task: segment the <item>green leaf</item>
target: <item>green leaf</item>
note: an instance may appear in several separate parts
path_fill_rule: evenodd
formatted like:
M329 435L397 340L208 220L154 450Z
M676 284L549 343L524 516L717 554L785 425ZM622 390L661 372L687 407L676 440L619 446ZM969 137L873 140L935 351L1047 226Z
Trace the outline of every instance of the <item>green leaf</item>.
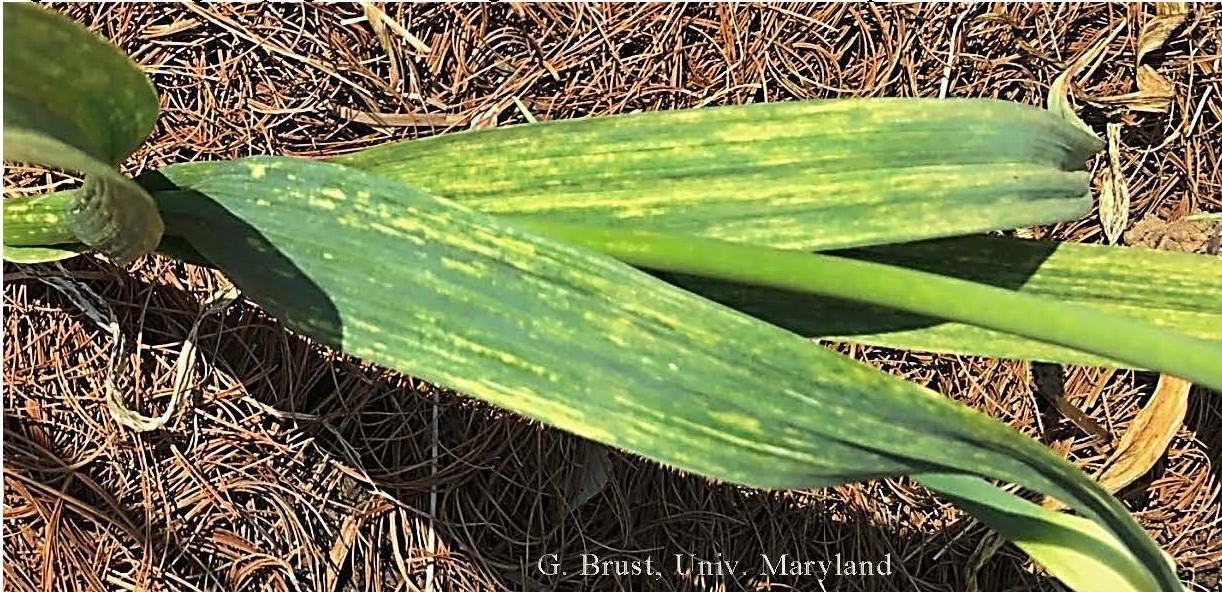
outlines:
M1222 343L1222 260L1215 257L1132 248L1025 240L1001 237L976 236L836 251L831 254L959 278L1141 320L1174 332ZM806 336L913 350L1102 366L1130 366L1116 360L968 325L851 301L692 276L668 274L662 277L684 288Z
M158 112L158 100L152 85L140 69L119 50L61 14L31 4L19 3L4 8L4 114L6 133L12 128L32 132L76 149L98 163L111 166L119 164L139 146L152 129ZM66 164L56 165L91 172L87 168Z
M62 15L37 6L23 3L6 6L3 12L4 42L4 157L10 161L28 162L85 173L86 185L62 214L78 240L123 262L152 250L159 242L163 226L153 201L140 187L114 169L149 135L158 111L158 98L146 76L120 51Z
M73 201L78 190L59 191L45 196L8 198L3 200L4 260L19 263L36 263L56 261L76 256L86 249L77 239L64 222L68 205Z
M941 319L953 320L1115 359L1124 364L1166 372L1222 391L1222 343L1191 338L1124 316L1106 314L1091 308L921 271L824 254L799 252L691 236L524 219L521 226L558 240L595 250L642 268L683 273L794 292L816 294L887 307Z
M481 210L523 220L690 234L781 248L818 249L899 241L1023 225L1049 213L1044 221L1076 216L1083 211L1041 208L1054 189L1031 184L1033 177L1007 176L1008 168L1020 162L1047 175L1074 175L1079 185L1061 188L1061 197L1086 194L1086 175L1061 171L1081 168L1085 155L1102 147L1098 137L1062 116L1014 104L984 101L851 100L760 105L568 121L456 134L377 147L335 161L406 182ZM982 236L844 251L844 255L910 267L1095 307L1215 341L1222 339L1218 262L1200 258ZM663 277L690 290L808 336L918 350L1115 366L1118 361L1024 338L858 303L671 273ZM972 170L977 162L996 162L988 172ZM1010 201L1018 193L1037 201ZM929 167L931 162L947 166L941 172ZM991 223L979 224L985 210Z
M1214 342L1222 342L1222 301L1215 296L1222 291L1222 262L1215 258L1140 249L975 236L830 252L835 255L958 278L1145 321L1168 330ZM660 278L703 296L808 337L926 351L1106 366L1132 366L1123 362L1022 337L855 301L674 273L658 273ZM42 223L71 194L70 190L36 198L11 198L4 201L6 259L20 261L20 247L60 245L56 250L36 249L36 254L71 256L82 249L60 230ZM159 250L177 258L192 257L167 235ZM197 254L192 260L207 265Z
M246 294L291 328L351 354L468 394L559 428L683 469L727 481L765 488L807 488L902 474L953 473L1008 480L1057 498L1104 526L1147 568L1162 590L1181 589L1160 551L1115 499L1062 458L1003 424L927 390L810 343L806 339L682 291L615 260L527 232L399 183L341 166L282 158L171 166L143 182L155 191L172 233L225 272Z
M66 190L42 196L11 197L3 200L4 246L41 247L77 243L77 238L63 223L68 208L78 197L79 190Z
M1143 592L1159 589L1148 569L1112 535L1091 521L1047 509L1001 490L978 478L964 475L927 474L917 476L917 481L951 501L1019 547L1069 587L1080 592ZM1162 563L1171 567L1171 560L1164 555Z
M688 234L793 249L825 249L900 242L1074 219L1090 211L1089 175L1082 170L1086 157L1102 148L1098 139L1044 110L1012 103L971 99L847 99L767 104L624 115L458 133L371 148L333 161L401 181L490 214Z
M15 263L43 263L57 261L77 256L86 250L82 247L67 247L63 248L43 247L26 247L7 245L3 245L3 259Z

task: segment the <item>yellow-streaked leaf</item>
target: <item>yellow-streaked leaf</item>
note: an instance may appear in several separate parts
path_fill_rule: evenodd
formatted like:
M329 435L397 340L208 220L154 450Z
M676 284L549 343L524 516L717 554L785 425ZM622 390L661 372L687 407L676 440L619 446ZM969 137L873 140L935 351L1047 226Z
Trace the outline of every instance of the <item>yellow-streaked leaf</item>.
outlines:
M1086 157L1102 148L1100 140L1032 106L975 99L847 99L748 105L558 121L450 134L384 145L333 159L338 163L409 184L483 212L503 216L687 234L792 249L829 249L897 242L1027 226L1079 217L1089 209L1089 174L1083 170Z
M1145 320L1176 332L1222 343L1222 258L1136 248L1027 240L993 236L975 236L837 251L833 254L964 279L1094 308L1100 311ZM971 326L836 299L685 275L667 274L662 277L686 289L804 335L825 339L924 351L1077 364L1126 367L1116 361Z
M481 214L391 180L342 166L284 158L256 158L227 162L173 165L143 180L156 194L174 235L184 237L201 255L224 271L247 296L296 331L371 362L420 377L571 432L716 479L765 488L808 488L892 475L961 474L1003 479L1063 500L1111 532L1144 568L1124 577L1151 580L1169 592L1181 587L1159 549L1116 500L1046 447L989 418L941 396L815 345L800 337L682 291L615 260L524 231L503 220ZM953 494L959 485L942 483Z

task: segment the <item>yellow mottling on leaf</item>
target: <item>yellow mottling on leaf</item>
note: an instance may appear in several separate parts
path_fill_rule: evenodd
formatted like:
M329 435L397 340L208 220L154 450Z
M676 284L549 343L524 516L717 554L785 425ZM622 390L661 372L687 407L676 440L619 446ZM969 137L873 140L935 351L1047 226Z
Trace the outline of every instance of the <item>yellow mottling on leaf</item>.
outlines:
M441 262L445 268L462 272L475 277L484 277L486 274L486 267L481 263L476 261L468 262L457 260L447 257L442 257Z
M644 218L661 215L667 213L667 207L654 207L637 206L633 207L625 207L611 214L616 218L621 219Z
M763 433L759 419L751 416L736 412L710 412L709 415L716 420L721 422L748 432L759 433Z
M336 204L332 201L311 196L308 201L308 203L311 207L329 210L336 210Z
M449 377L448 382L457 390L537 419L542 419L554 426L593 440L616 446L621 434L612 433L594 422L590 422L580 410L562 401L546 397L531 389L522 387L511 387L487 379L476 381L469 380L458 377Z
M259 179L263 178L266 174L267 167L263 164L255 164L250 167L251 175L252 179Z
M396 228L375 222L370 222L366 223L352 224L358 228L363 226L385 235L395 237L401 237L413 242L424 242L419 238L409 234L405 234Z
M545 367L521 358L509 352L485 346L480 343L455 335L450 335L447 340L459 351L466 351L476 355L497 359L500 363L526 371L549 380L554 380L555 373Z
M381 328L375 324L365 321L357 319L350 319L346 322L354 328L359 329L374 334L382 333L383 332Z
M429 230L428 226L413 218L398 217L391 221L392 226L398 229L408 232L418 234L426 234Z

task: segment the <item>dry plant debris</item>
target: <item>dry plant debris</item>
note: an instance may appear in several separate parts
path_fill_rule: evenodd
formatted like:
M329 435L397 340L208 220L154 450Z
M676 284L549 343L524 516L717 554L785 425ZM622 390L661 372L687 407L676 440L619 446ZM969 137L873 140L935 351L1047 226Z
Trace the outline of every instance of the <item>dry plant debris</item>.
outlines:
M589 444L412 379L356 363L289 334L244 301L207 316L204 303L225 286L213 272L150 256L126 271L91 257L54 266L6 267L4 294L4 571L11 590L415 590L584 589L581 577L541 578L533 564L541 553L629 557L660 552L757 558L760 553L876 559L890 552L899 568L892 578L838 579L839 590L957 590L985 530L909 481L885 481L813 492L762 493L713 484L613 452L592 464ZM257 4L55 5L128 51L150 73L161 94L164 113L151 140L132 160L133 171L178 161L276 153L316 156L468 128L644 110L841 96L985 96L1041 105L1054 78L1102 38L1099 58L1074 79L1080 114L1096 131L1118 123L1115 157L1131 199L1124 219L1175 223L1196 213L1222 211L1222 14L1214 5L1189 5L1181 25L1155 6L1132 4L847 4L667 5ZM1120 494L1175 560L1193 591L1220 586L1222 402L1205 393L1192 397L1162 459ZM982 409L1051 445L1095 475L1107 465L1111 451L1039 401L1026 364L846 346L842 350ZM141 433L116 423L105 404L114 338L40 277L86 285L108 302L128 343L125 373L115 378L127 407L157 416L175 391L176 363L187 342L198 352L182 404L162 429ZM1123 434L1155 391L1155 375L1067 367L1066 398L1113 434ZM981 590L1060 590L1006 547L972 573ZM1141 91L1140 67L1150 67L1173 88L1165 109L1157 112L1093 99ZM71 186L73 179L39 170L8 167L5 191L17 195ZM1036 238L1101 242L1105 228L1096 216L1025 231ZM657 584L627 577L600 580L598 589L717 589L718 582L674 577ZM781 579L756 586L776 590L803 583ZM595 463L607 481L597 478L579 473Z
M1105 470L1099 475L1098 480L1106 489L1113 492L1127 486L1150 470L1163 455L1172 440L1182 427L1188 404L1192 383L1166 375L1161 376L1150 402L1138 414L1122 436L1116 450L1108 460Z

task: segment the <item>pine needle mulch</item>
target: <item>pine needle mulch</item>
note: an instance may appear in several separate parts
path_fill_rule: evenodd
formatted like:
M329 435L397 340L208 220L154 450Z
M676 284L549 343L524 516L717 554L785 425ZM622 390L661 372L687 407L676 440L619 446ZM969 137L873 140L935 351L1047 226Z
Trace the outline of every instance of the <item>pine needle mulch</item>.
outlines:
M4 267L4 576L10 590L183 590L820 589L809 577L750 581L693 576L581 578L571 563L582 553L624 559L690 554L760 567L760 555L878 561L891 554L894 576L829 578L827 588L846 591L1057 590L1061 587L1008 546L983 563L974 559L987 531L916 485L899 479L811 492L765 493L708 483L522 420L456 394L337 355L282 330L257 308L240 300L221 310L207 306L227 285L212 271L149 256L126 271L89 256L58 265ZM116 42L147 70L161 93L164 113L149 144L132 159L133 172L171 162L273 153L313 156L346 152L385 141L526 121L709 105L841 96L986 96L1039 104L1053 78L1098 40L1113 34L1102 57L1078 78L1078 102L1091 125L1120 124L1120 165L1132 196L1127 223L1133 242L1164 246L1176 223L1197 212L1222 210L1222 12L1196 4L1162 47L1144 58L1175 89L1166 112L1137 111L1105 99L1135 91L1135 49L1142 26L1156 16L1152 6L1112 4L904 5L396 5L367 9L355 4L105 5L56 6ZM1217 590L1222 562L1222 402L1197 390L1163 460L1119 495L1175 559L1193 590ZM972 405L1038 438L1096 474L1113 446L1090 436L1041 397L1030 364L845 346L842 350ZM1122 433L1154 391L1155 374L1053 367L1063 397L1112 434ZM116 423L106 405L110 368L122 368L112 386L128 407L158 415L177 389L182 399L162 429L140 433ZM6 170L6 194L26 194L74 184L71 177L15 166ZM1075 222L1021 231L1029 237L1104 242L1097 214ZM535 563L549 552L568 559L569 576L544 577ZM112 328L85 313L83 302L112 317L128 345L117 351ZM197 349L196 364L185 372L178 364L188 341Z

